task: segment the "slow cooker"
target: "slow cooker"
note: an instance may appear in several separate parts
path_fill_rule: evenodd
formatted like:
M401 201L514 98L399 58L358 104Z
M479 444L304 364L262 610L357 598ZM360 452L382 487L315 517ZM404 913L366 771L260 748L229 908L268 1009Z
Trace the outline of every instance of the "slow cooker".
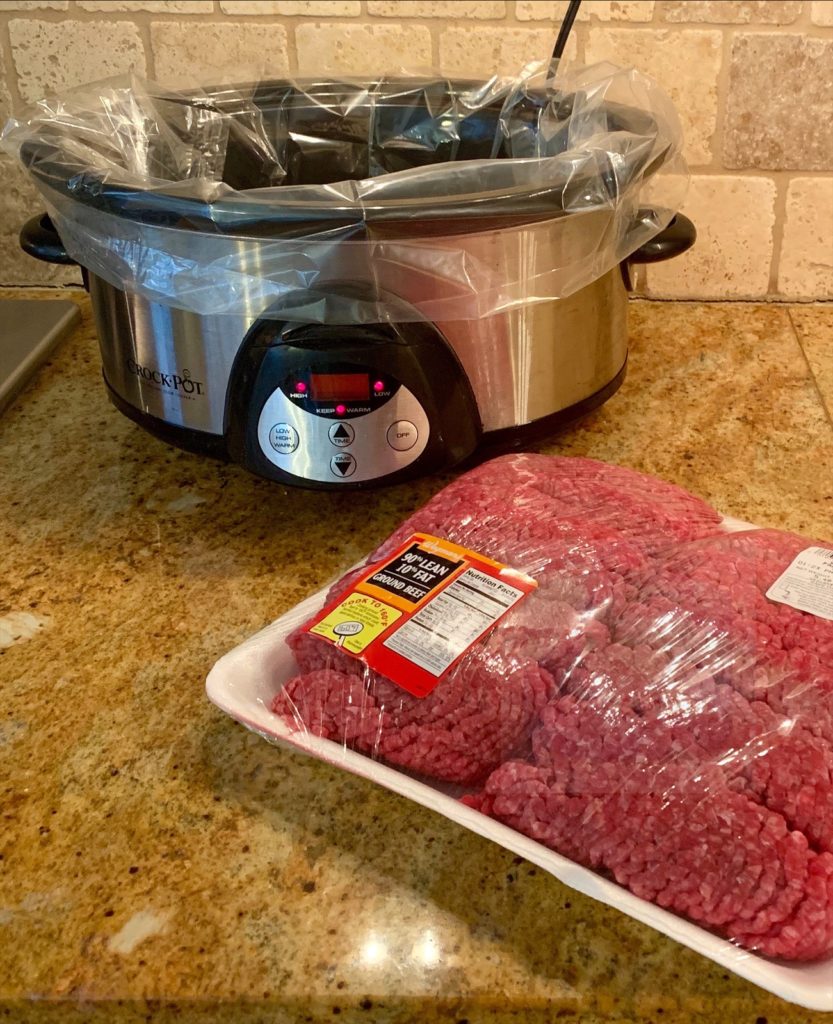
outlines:
M386 79L362 87L339 81L259 83L241 105L239 89L153 98L155 111L177 135L165 153L183 154L182 140L205 111L220 112L227 130L212 188L182 187L168 169L148 187L124 174L84 166L65 129L30 132L18 150L50 209L24 225L20 244L35 258L61 263L81 262L96 321L106 387L115 406L155 436L190 451L232 459L260 475L285 484L334 489L390 484L450 467L478 452L518 445L559 429L604 402L621 385L626 369L629 266L676 257L694 244L694 226L674 209L644 206L639 188L679 155L647 111L598 94L592 107L596 121L577 141L577 108L589 109L587 88L553 98L544 88L504 89L440 80ZM592 150L600 119L618 149Z

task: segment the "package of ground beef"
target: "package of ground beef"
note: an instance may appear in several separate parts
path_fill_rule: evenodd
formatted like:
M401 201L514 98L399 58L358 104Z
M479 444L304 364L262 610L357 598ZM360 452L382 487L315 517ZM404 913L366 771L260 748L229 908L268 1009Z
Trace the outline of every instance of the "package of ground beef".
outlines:
M706 503L676 486L631 470L581 458L511 455L484 464L447 486L337 582L220 662L209 679L209 696L249 727L388 785L534 860L574 886L625 910L785 997L819 1009L833 1009L833 544L770 530L737 529Z

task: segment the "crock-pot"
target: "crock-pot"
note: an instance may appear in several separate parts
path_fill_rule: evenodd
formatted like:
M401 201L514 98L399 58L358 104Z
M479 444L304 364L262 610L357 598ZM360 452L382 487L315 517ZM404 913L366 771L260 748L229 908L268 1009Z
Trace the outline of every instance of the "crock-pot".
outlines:
M611 396L623 381L626 367L629 266L672 258L694 244L694 226L681 214L639 206L630 187L635 165L644 183L669 160L669 146L628 150L629 164L606 151L587 173L587 162L553 163L554 178L542 184L538 170L543 113L555 103L546 92L527 88L507 105L506 90L460 112L460 96L471 96L472 83L388 80L360 89L342 82L260 83L241 117L234 114L237 93L211 92L211 107L230 119L219 195L171 185L142 188L115 175L81 171L61 132L26 138L19 152L51 210L24 225L20 243L33 257L63 263L81 261L96 320L106 387L116 408L163 440L189 450L236 460L259 475L287 484L334 489L393 483L453 466L479 450L521 445L570 423ZM473 193L430 177L439 162L468 171L504 160L513 170L506 184ZM596 107L613 137L651 137L646 111L605 100ZM545 157L571 150L576 92L559 98L561 109L547 129ZM292 251L292 288L264 289L279 246ZM575 290L538 287L554 266L565 281L573 249L584 280ZM610 253L625 231L642 242L593 277L599 251ZM376 174L392 181L382 193L368 188L358 207L342 184L366 180ZM202 94L164 101L189 123L206 102ZM168 293L172 274L192 274L197 263L200 275L185 299ZM266 141L281 139L279 169ZM257 133L250 130L251 110L259 117ZM303 187L320 186L311 203Z

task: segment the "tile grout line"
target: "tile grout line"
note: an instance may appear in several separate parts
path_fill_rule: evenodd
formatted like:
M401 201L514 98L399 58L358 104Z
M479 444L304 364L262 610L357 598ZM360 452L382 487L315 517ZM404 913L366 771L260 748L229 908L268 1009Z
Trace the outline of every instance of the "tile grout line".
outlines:
M792 311L792 305L786 305L786 310L791 328L812 382L819 399L826 418L833 430L833 411L828 406L827 401L816 376L801 340L801 336L793 318Z

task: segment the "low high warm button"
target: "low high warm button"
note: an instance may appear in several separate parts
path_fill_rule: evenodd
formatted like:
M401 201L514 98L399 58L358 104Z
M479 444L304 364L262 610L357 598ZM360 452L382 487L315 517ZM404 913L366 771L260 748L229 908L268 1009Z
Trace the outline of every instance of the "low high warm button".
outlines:
M269 430L269 441L273 449L277 452L284 455L293 453L298 448L299 440L298 432L289 424L285 423L277 423Z
M407 451L414 447L418 439L418 432L416 427L412 422L405 420L399 420L392 424L387 431L387 441L390 447L398 451Z

